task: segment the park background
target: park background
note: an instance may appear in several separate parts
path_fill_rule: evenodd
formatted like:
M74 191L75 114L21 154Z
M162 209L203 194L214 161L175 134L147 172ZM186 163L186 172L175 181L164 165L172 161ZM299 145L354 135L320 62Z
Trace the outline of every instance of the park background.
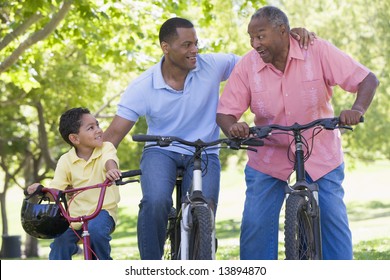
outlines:
M194 23L200 43L200 52L231 52L242 55L251 49L246 29L251 14L265 4L275 5L284 10L289 18L291 27L303 26L328 40L372 70L381 82L372 105L365 116L365 122L343 136L347 167L345 186L356 259L390 259L390 194L387 176L390 169L390 133L389 124L390 84L389 70L390 52L390 0L337 0L320 1L297 0L291 1L210 0L124 1L100 0L17 0L0 2L0 170L1 250L4 254L4 238L21 237L22 257L47 259L49 241L35 239L25 234L20 224L20 209L23 198L23 188L33 182L41 181L44 185L49 182L59 156L69 149L57 131L59 116L68 108L82 106L89 107L105 130L114 115L119 98L128 83L160 59L162 54L158 42L158 29L166 19L175 16L188 18ZM242 172L245 160L245 153L221 151L223 167L220 201L217 219L218 259L237 259L239 230L245 189L245 184ZM136 226L138 204L141 197L138 184L123 186L119 223L112 242L114 259L137 259ZM133 143L129 134L118 149L122 169L138 168L142 144ZM337 114L341 109L350 107L355 97L336 88L333 103ZM144 133L146 129L145 121L141 119L131 133ZM282 245L279 258L283 258ZM250 122L250 113L245 118Z

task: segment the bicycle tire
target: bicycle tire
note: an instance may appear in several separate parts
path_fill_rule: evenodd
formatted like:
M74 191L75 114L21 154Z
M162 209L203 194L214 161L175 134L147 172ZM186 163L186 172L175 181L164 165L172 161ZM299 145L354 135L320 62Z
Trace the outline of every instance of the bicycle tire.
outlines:
M197 207L193 208L192 213L193 224L191 229L189 242L189 260L212 260L212 232L211 217L212 213L207 207L201 206Z
M178 247L180 246L180 231L177 227L177 216L176 208L172 207L168 217L168 223L166 233L166 239L165 243L164 248L163 260L175 260L179 259L179 251Z
M314 240L313 225L312 219L310 215L307 211L307 202L305 196L291 194L286 201L285 220L285 254L287 260L309 260L316 259L315 244Z

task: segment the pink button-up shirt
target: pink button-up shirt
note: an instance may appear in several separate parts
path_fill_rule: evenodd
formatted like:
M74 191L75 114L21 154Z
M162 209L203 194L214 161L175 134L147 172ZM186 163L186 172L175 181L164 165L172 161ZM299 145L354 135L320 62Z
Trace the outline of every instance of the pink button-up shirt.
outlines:
M359 83L369 74L369 69L360 64L328 42L318 38L307 50L299 48L298 42L290 37L290 49L284 73L275 68L272 64L265 64L255 49L248 52L235 67L225 87L218 106L218 113L233 115L239 120L248 107L255 116L254 123L259 126L271 124L290 125L296 123L305 124L319 118L334 117L334 112L330 102L333 94L332 87L338 85L346 91L356 93ZM293 163L289 161L287 156L289 143L294 139L288 135L275 134L265 140L265 147L257 147L257 152L248 151L248 166L281 180L286 180L293 170ZM317 180L344 162L339 131L324 130L315 137L313 151L306 165L306 170L313 180ZM303 133L310 145L311 130Z

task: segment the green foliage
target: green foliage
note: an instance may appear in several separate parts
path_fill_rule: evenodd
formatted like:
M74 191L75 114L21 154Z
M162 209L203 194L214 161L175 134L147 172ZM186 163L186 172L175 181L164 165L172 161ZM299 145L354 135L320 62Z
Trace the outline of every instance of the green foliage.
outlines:
M126 85L140 73L159 60L162 54L158 44L158 27L168 18L174 16L187 17L195 23L204 52L215 51L230 51L242 54L248 49L247 41L240 40L240 35L245 34L246 16L254 11L251 2L242 0L227 2L218 0L210 1L187 0L175 1L100 1L78 0L73 2L66 16L53 32L24 51L15 63L0 75L2 82L0 86L0 105L2 109L6 107L14 114L6 114L6 109L0 112L5 123L18 123L18 129L7 125L8 134L2 133L2 143L8 143L19 131L23 132L27 144L22 146L38 158L43 149L49 148L53 158L58 158L68 147L57 134L58 119L62 112L71 107L84 106L97 112L103 127L107 126L116 109L115 104ZM0 61L5 60L29 37L47 27L66 1L9 1L0 5L1 24L0 29L0 37L4 38L11 34L13 39L2 45ZM121 144L118 151L124 167L135 168L140 156L141 146L126 139ZM42 132L37 129L39 117L36 103L42 104L44 128L47 133L48 146L43 147L39 138ZM146 125L144 120L140 120L133 132L145 132ZM47 170L42 159L38 164L41 170ZM25 122L20 122L18 115L23 116ZM35 178L40 177L35 174L30 174ZM22 32L15 33L25 26Z
M388 18L388 12L390 8L390 2L377 0L372 1L364 0L358 0L344 1L340 0L322 1L298 0L294 1L282 1L282 8L289 17L291 26L304 26L311 31L315 31L317 35L331 42L340 49L344 51L369 68L372 72L376 74L380 82L376 95L370 108L365 115L365 123L357 126L353 133L345 133L343 137L345 148L350 161L363 160L370 160L382 158L390 159L390 145L388 139L390 135L390 130L388 129L390 104L390 59L390 34L386 30L390 30L390 22ZM333 100L336 115L342 110L351 107L355 99L353 94L345 94L340 88L336 88Z

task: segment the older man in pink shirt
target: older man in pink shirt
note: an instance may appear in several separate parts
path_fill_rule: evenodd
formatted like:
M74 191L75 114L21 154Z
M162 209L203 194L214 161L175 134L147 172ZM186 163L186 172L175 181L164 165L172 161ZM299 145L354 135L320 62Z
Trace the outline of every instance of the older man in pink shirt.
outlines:
M334 117L334 112L330 102L333 94L332 87L338 85L347 92L356 93L356 99L351 109L342 111L340 115L341 123L349 125L355 125L368 108L379 84L376 75L328 42L318 38L309 49L300 49L299 43L289 37L289 25L287 16L278 8L267 6L260 9L252 16L248 29L253 50L246 54L235 67L222 94L218 108L217 121L225 134L232 137L245 137L249 135L249 125L239 121L243 113L249 108L255 116L254 123L259 126L270 124L291 125L296 122L303 124L319 118ZM284 185L294 166L287 158L287 149L292 139L285 135L274 135L256 153L248 151L248 161L245 171L247 187L240 241L240 259L277 259L279 215L284 198ZM319 184L319 191L321 214L321 228L323 235L323 259L353 259L352 240L345 204L343 200L344 192L342 186L344 175L343 156L339 131L335 130L321 132L316 138L316 144L306 166L308 180Z

